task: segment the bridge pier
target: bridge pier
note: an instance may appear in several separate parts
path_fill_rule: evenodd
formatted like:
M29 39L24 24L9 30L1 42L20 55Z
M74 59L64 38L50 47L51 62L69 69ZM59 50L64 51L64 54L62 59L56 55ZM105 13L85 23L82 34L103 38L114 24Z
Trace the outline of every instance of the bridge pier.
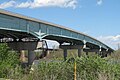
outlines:
M83 49L83 50L86 54L87 56L89 52L94 52L96 54L101 56L101 54L102 52L98 50L100 49Z
M67 53L68 55L67 50L70 49L77 49L78 51L78 57L81 57L81 52L83 48L83 45L60 45L59 47L64 50L63 51L64 60L67 60Z
M78 57L81 57L81 49L82 48L78 47Z
M108 55L108 51L102 50L103 51L95 52L95 53L99 55L100 57L101 55L101 58L107 57Z
M86 55L88 55L88 52L86 52Z
M98 54L98 52L95 52L95 54Z
M21 58L20 56L21 61L24 61L24 58L21 57L25 57L25 50L28 51L28 65L32 65L33 62L36 57L35 52L34 54L34 50L36 50L42 48L42 43L41 42L33 41L28 41L30 42L26 41L28 42L8 42L8 47L9 45L10 49L16 50L14 51L19 51L20 53ZM47 55L47 50L43 51L44 56L46 53Z
M107 57L107 52L102 52L101 58L102 56L102 58Z
M42 54L38 57L41 59L46 57L49 53L48 49L42 49Z
M28 65L32 65L33 62L36 56L34 52L35 51L28 50Z
M63 49L64 60L66 61L67 59L67 49Z

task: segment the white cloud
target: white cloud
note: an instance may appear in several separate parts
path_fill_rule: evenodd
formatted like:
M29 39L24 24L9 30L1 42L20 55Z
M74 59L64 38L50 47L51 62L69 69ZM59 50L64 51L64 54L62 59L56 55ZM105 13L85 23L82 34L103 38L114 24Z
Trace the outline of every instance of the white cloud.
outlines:
M27 7L28 8L32 8L45 7L57 7L68 8L66 7L76 8L77 1L75 0L33 0L35 1L31 1L27 2L29 1L21 3L16 6L17 7L22 8Z
M0 8L4 9L5 8L12 7L17 3L15 1L11 0L12 1L5 2L1 4L0 3Z
M31 2L23 2L21 3L16 5L17 8L26 8L31 7L29 6L33 3Z
M120 44L120 35L115 35L117 36L101 36L97 38L97 39L110 46L115 49L118 49L118 45Z
M29 0L25 2L21 2L21 3L17 1L16 2L12 0L11 1L2 3L0 4L0 8L6 8L10 7L21 8L33 8L46 7L55 7L68 8L68 7L71 8L75 9L76 8L77 0L31 0L33 1Z
M104 0L97 0L97 5L102 5L103 1Z

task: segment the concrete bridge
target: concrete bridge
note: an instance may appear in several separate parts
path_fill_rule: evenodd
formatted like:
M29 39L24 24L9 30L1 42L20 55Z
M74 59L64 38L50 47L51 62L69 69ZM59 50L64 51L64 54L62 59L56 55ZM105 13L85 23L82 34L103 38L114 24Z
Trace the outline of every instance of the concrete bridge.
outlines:
M73 30L60 25L55 24L40 20L26 16L14 13L4 10L0 9L0 42L7 42L8 44L11 48L12 49L22 52L22 50L28 50L29 55L28 60L30 65L34 59L34 50L41 48L41 47L43 43L47 46L47 44L43 39L55 40L56 41L59 43L60 43L60 49L61 47L64 51L64 57L66 60L67 54L67 50L70 49L78 49L78 56L80 57L82 48L88 55L88 52L95 52L99 54L103 54L101 55L104 56L114 51L113 49L103 43L99 41L94 38L80 32L76 31ZM62 45L64 42L69 43L71 44L69 45ZM47 51L47 49L44 49L45 54ZM42 43L40 42L43 41Z

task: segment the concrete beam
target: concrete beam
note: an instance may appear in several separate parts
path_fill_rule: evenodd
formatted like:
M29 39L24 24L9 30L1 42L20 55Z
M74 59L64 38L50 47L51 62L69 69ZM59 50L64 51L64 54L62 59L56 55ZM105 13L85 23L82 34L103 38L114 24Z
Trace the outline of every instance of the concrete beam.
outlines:
M99 49L83 49L84 52L99 52Z
M59 47L62 49L74 49L83 48L83 45L60 45Z
M99 51L99 49L83 49L84 53L85 51L87 56L88 54L88 52L95 52L95 54L97 54L101 56L103 59L103 57L107 57L108 51L105 50Z
M42 42L34 42L30 41L32 42L9 42L8 45L10 48L11 49L19 51L20 50L35 50L41 47L42 47Z

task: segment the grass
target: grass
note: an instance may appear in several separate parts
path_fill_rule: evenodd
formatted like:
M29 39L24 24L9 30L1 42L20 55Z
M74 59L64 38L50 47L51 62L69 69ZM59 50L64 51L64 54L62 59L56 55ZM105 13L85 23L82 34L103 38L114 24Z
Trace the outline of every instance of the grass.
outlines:
M109 56L106 58L101 58L93 53L89 53L89 56L85 56L85 53L82 53L82 57L80 58L77 57L77 50L69 50L68 53L68 60L64 62L63 59L63 54L62 50L58 50L60 51L51 51L49 55L39 63L38 67L35 67L34 71L32 71L32 73L25 75L23 75L25 76L19 79L24 80L73 80L74 78L74 61L76 61L77 66L76 69L77 67L76 73L77 71L76 78L78 80L120 80L120 64L113 61L114 60L118 61L120 56L119 55L120 51L119 50L115 52L115 53L110 56ZM74 59L74 60L70 59L71 57L76 59ZM113 62L109 61L112 60Z
M68 60L64 62L45 61L40 62L39 64L31 74L26 75L22 78L20 79L25 80L73 80L74 78L74 61L76 61L77 68L76 66L77 72L77 80L120 80L120 64L115 64L107 63L109 62L105 59L103 59L97 56L88 56L90 57L85 57L77 58L74 60L73 61L69 60Z

